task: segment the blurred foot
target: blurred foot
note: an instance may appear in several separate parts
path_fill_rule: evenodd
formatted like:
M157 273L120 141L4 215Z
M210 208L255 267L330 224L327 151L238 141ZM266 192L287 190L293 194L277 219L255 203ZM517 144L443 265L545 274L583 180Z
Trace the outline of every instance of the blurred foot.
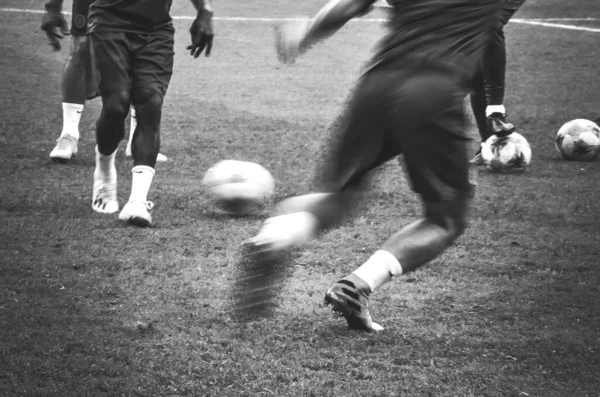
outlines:
M471 164L478 166L482 166L485 164L483 159L482 156L481 151L482 151L481 147L480 147L475 155L470 161Z

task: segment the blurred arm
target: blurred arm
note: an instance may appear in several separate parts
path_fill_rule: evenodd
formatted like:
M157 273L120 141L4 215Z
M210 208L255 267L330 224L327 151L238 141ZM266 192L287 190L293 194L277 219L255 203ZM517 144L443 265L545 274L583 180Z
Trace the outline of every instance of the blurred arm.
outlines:
M209 12L213 12L212 4L212 0L191 0L192 3L198 12L199 12L204 10Z
M304 37L301 47L307 48L318 42L327 38L334 34L350 20L367 12L376 0L331 0L319 10Z
M49 0L45 5L45 9L48 11L55 12L62 12L63 0ZM74 2L78 1L79 0L74 0Z

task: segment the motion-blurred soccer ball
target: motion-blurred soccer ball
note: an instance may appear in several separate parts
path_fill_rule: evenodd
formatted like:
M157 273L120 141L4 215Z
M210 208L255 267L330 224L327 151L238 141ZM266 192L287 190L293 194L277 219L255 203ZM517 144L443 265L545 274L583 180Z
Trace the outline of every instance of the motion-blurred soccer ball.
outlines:
M485 165L489 166L492 170L497 172L508 171L524 171L531 162L532 155L532 151L528 141L520 134L515 132L505 137L500 137L493 135L482 144L481 151L481 155Z
M245 214L264 206L274 193L274 180L271 174L267 169L260 165L255 163L235 160L223 160L208 169L203 178L203 183L216 205L228 212L239 214Z
M589 120L583 119L576 119L566 123L558 130L555 141L555 146L565 160L569 160L590 161L595 159L600 152L600 127L595 123Z

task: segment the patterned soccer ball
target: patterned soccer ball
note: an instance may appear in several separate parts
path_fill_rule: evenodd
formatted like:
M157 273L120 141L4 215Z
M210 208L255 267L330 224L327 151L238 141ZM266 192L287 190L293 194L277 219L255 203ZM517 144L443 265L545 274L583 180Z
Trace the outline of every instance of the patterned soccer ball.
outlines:
M274 193L274 180L270 172L265 168L258 164L250 162L233 160L223 160L208 169L203 178L203 184L216 205L225 211L237 214L245 214L264 206Z
M493 135L484 142L481 147L481 155L484 163L494 171L498 172L509 171L524 171L531 162L532 155L532 151L528 141L520 134L515 132L505 137L500 137Z
M597 157L600 152L600 127L595 123L589 120L583 119L576 119L566 123L558 130L555 141L555 146L563 158L567 160L592 161Z

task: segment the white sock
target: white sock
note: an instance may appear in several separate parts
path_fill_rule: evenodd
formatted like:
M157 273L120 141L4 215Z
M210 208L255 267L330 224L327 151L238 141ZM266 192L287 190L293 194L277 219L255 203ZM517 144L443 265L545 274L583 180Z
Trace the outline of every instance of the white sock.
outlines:
M130 125L129 136L127 146L130 150L132 142L134 133L137 126L137 118L135 108L131 105L130 112Z
M139 165L132 168L132 184L131 193L129 198L129 202L137 201L146 202L148 193L156 170L149 166Z
M492 114L495 113L499 113L506 114L506 110L504 105L488 105L486 109L486 117L488 117Z
M396 257L389 252L384 250L378 250L362 265L352 273L354 274L366 282L370 287L372 291L384 284L391 281L392 277L401 275L403 271L401 266Z
M97 145L95 149L96 153L96 170L102 173L103 176L106 177L113 176L110 174L114 173L115 167L115 157L117 150L115 150L112 154L108 155L104 155L99 152Z
M79 130L79 125L82 112L84 108L83 104L66 103L62 102L63 114L63 128L60 136L68 135L72 136L78 140L80 135Z

